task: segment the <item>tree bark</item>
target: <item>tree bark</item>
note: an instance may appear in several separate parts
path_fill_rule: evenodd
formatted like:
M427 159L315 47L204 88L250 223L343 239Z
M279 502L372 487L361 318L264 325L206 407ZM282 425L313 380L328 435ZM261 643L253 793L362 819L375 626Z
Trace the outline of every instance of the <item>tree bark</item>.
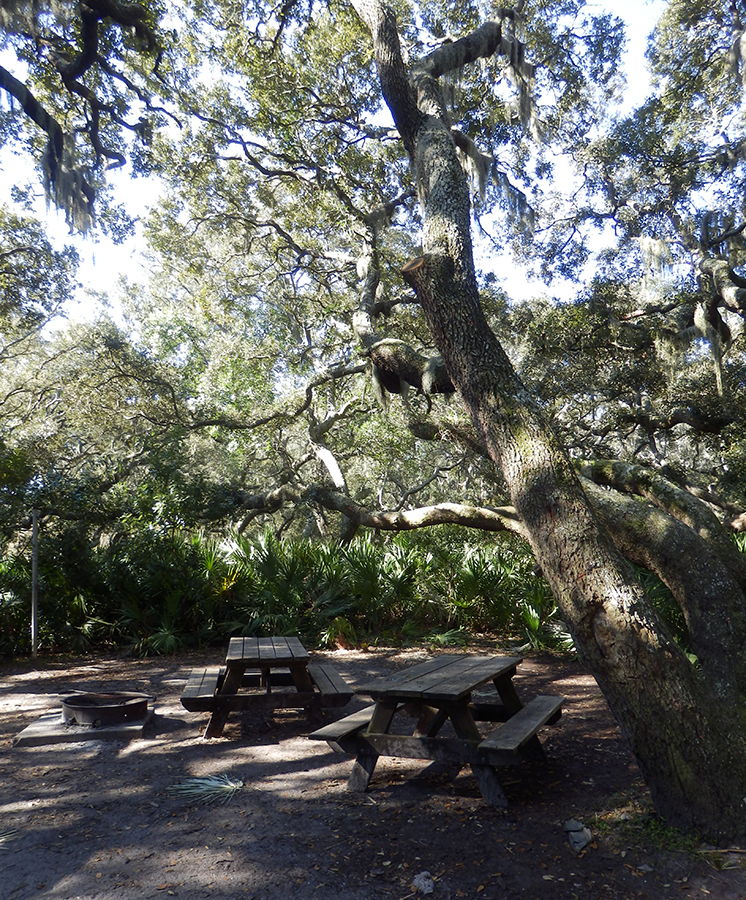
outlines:
M589 484L585 489L596 513L610 533L619 551L628 559L655 573L671 590L685 618L693 650L699 661L702 678L716 694L724 696L735 691L734 696L746 694L746 658L734 650L746 642L746 605L743 588L733 571L708 541L672 516L639 498L625 495Z
M407 73L401 56L394 12L378 0L351 0L371 34L383 93L412 162L425 211L422 264L406 267L403 276L417 294L449 374L489 454L502 470L514 505L581 655L590 667L634 751L660 814L674 825L692 828L716 838L746 833L746 707L738 687L698 672L664 629L629 568L591 508L571 464L534 399L528 394L488 325L480 305L472 252L468 184L459 163L436 79L423 66Z

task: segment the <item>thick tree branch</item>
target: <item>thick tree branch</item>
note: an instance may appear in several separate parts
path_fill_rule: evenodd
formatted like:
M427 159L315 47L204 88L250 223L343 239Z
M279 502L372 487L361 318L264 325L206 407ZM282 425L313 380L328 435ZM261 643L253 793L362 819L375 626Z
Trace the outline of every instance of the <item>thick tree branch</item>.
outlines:
M704 434L719 434L729 425L735 421L735 416L729 412L723 411L716 415L712 415L692 406L687 407L677 407L673 409L665 416L657 416L649 414L641 410L637 411L622 412L617 419L620 424L634 424L652 431L669 430L681 424L689 425L694 431ZM615 425L610 424L606 430L613 429ZM593 433L604 433L601 431Z
M745 591L746 589L746 557L738 552L726 530L708 506L685 489L676 486L652 469L619 461L601 460L581 463L577 468L584 477L597 484L612 487L618 491L637 495L645 499L687 527L717 553Z
M694 528L639 497L624 496L616 491L603 490L593 483L584 483L586 493L617 546L626 558L654 572L672 591L685 617L693 649L699 659L706 677L716 684L726 685L735 679L741 690L746 691L746 657L739 653L736 658L723 652L723 647L743 645L746 640L746 612L742 600L746 580L742 566L731 557L724 560L715 542L705 538Z
M43 168L48 184L48 195L53 196L60 206L66 209L74 219L77 208L81 211L84 220L90 216L95 193L82 174L71 170L74 166L68 141L59 122L50 114L25 85L0 65L0 87L17 100L26 116L47 134L47 144L44 155Z
M525 531L514 510L509 507L499 508L477 507L464 504L446 503L410 510L371 511L361 506L349 497L317 485L311 485L303 491L303 497L306 501L316 503L327 509L340 512L363 527L395 532L445 524L455 524L492 532L511 531L525 538Z
M351 0L353 7L370 31L373 41L374 51L383 93L406 149L413 158L415 150L415 136L421 120L421 116L414 91L411 85L402 56L395 13L389 6L377 0Z
M746 315L746 290L733 279L731 269L727 261L717 258L705 258L700 261L699 268L701 272L711 277L713 284L718 296L726 307L742 315Z
M368 221L364 238L363 251L358 261L358 274L363 280L358 308L353 316L353 328L373 366L379 383L389 393L400 394L409 385L427 394L453 393L454 388L440 356L426 357L401 340L382 338L376 331L373 322L381 306L379 297L380 275L378 256L378 227L375 221Z

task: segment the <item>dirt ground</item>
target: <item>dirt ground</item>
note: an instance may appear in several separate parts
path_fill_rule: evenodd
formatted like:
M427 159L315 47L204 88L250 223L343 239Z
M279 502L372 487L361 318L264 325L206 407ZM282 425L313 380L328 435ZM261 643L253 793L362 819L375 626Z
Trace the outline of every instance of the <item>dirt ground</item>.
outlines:
M521 897L545 900L667 900L673 898L746 899L746 851L703 848L664 828L653 814L636 766L593 679L575 662L543 655L526 658L515 682L524 701L539 692L566 696L563 719L541 733L549 764L514 767L500 773L510 805L507 811L486 807L468 767L453 782L436 777L417 761L380 759L368 794L352 794L345 789L352 760L305 736L311 728L305 716L296 712L232 715L221 738L205 742L201 737L208 715L189 713L179 704L180 693L192 666L218 663L216 653L144 660L95 657L75 659L44 658L0 665L0 900L145 900L164 897L355 900L378 898L502 898ZM142 738L128 743L93 739L35 747L13 746L13 738L70 690L138 690L157 696L154 717ZM424 650L323 653L353 685L424 657ZM242 780L245 786L225 805L196 806L169 795L169 788L192 777L223 773ZM572 817L591 829L593 842L579 853L571 848L563 824Z

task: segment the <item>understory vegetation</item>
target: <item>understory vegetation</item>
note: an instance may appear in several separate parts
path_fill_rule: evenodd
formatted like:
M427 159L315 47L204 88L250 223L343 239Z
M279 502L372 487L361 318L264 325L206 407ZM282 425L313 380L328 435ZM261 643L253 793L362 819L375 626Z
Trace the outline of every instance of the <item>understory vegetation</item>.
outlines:
M173 653L181 649L219 644L234 635L298 635L313 647L418 644L441 646L464 644L478 636L527 647L570 651L574 648L546 582L535 570L535 561L523 543L506 537L469 543L455 529L445 528L426 533L404 534L382 541L366 535L348 545L276 538L269 530L251 539L235 534L225 539L179 532L134 532L97 545L74 529L41 537L39 555L39 647L43 651L82 653L106 647L140 655ZM31 559L30 546L0 561L0 654L23 655L30 651ZM687 628L669 591L649 572L640 573L677 639L686 648Z
M221 643L230 635L299 635L312 646L324 647L425 642L440 645L465 643L475 634L488 634L537 646L570 647L546 582L532 572L533 557L516 542L468 544L453 531L432 535L403 535L382 543L368 536L357 539L349 545L277 538L268 531L249 539L235 534L223 540L198 534L141 532L119 536L104 546L95 546L83 535L70 530L59 535L41 537L39 555L39 641L41 650L83 652L106 645L142 655L174 652L182 648ZM29 552L21 552L0 562L0 651L5 654L27 653L30 647L31 567Z

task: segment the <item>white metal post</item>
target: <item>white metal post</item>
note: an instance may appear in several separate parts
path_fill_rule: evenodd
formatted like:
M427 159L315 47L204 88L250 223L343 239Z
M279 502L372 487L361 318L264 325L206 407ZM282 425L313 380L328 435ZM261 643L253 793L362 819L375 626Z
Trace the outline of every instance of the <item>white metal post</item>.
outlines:
M38 513L35 508L32 512L32 605L31 628L32 655L33 659L37 657L38 643Z

